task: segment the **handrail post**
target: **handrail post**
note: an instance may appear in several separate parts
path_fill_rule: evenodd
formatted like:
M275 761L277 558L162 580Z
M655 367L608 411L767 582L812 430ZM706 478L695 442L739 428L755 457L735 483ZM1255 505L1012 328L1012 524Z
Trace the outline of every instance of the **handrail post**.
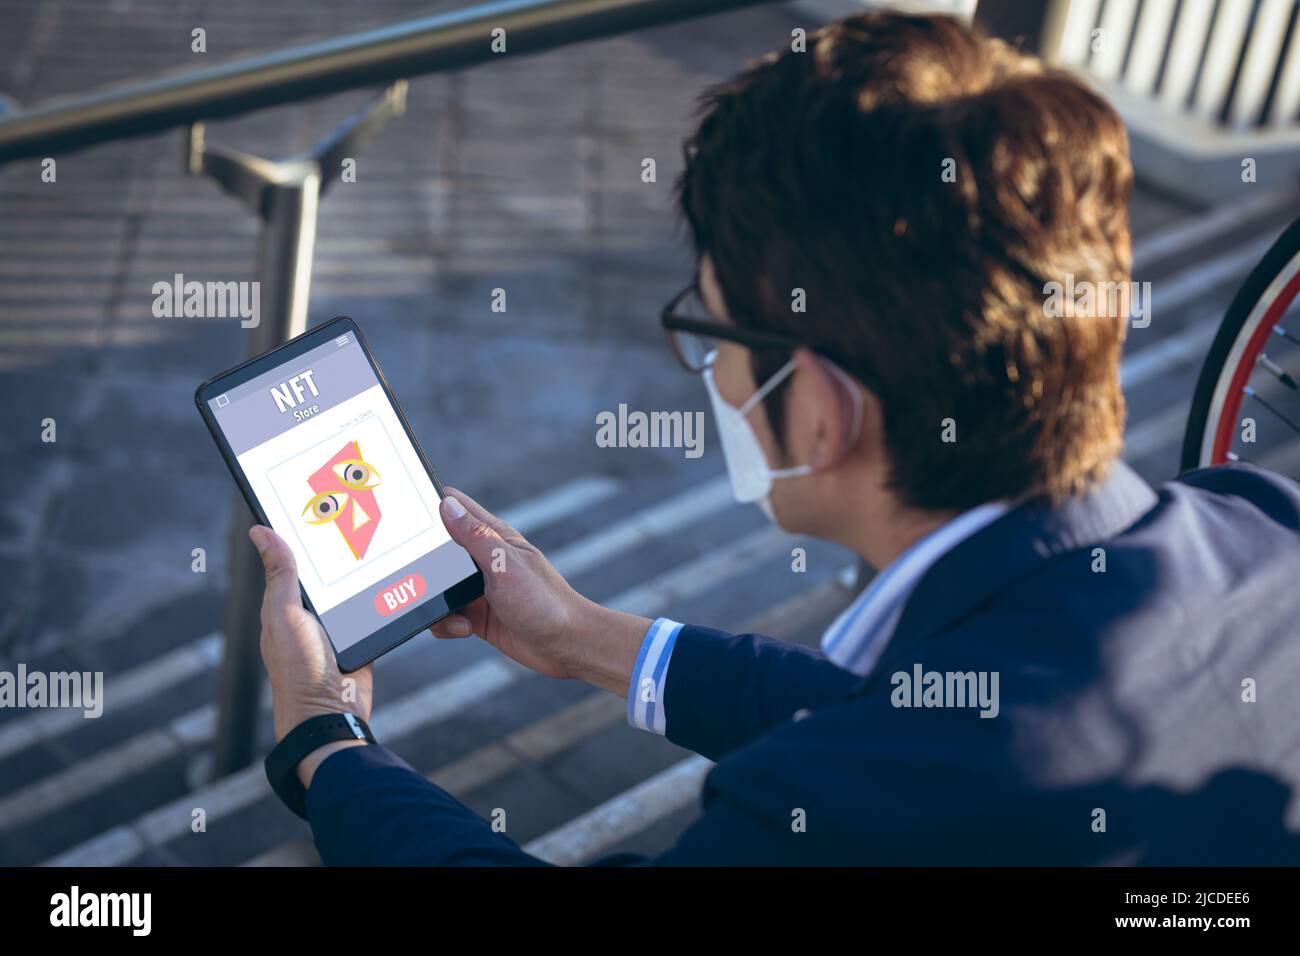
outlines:
M224 651L218 689L218 711L212 770L218 777L248 765L255 759L262 670L259 642L263 574L261 562L246 533L254 520L241 496L236 496L229 551L230 581L223 617ZM306 331L320 174L308 172L265 187L265 215L259 241L257 280L260 284L261 321L251 332L249 357L266 351Z
M276 161L206 146L203 125L192 126L188 140L186 163L191 173L208 175L261 218L256 277L261 308L258 324L250 330L249 357L260 354L306 331L318 206L326 176L336 175L335 164L354 151L389 118L404 112L406 83L399 80L369 107L349 119L305 156ZM260 611L264 581L261 561L246 534L254 520L242 498L237 495L229 549L230 584L222 621L224 649L218 687L216 731L209 773L214 779L250 765L256 757L263 668L260 655Z

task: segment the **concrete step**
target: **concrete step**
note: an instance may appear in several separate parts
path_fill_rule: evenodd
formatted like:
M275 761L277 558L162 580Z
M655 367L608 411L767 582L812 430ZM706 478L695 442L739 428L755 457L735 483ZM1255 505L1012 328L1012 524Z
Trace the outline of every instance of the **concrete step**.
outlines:
M682 556L654 578L614 593L595 593L605 604L651 616L707 597L734 577L749 575L767 562L767 574L789 577L789 552L797 540L762 524L731 541L721 540L692 557L690 551L701 546L692 529L709 528L709 521L722 512L733 511L726 479L719 477L656 501L570 543L548 551L557 568L574 582L608 579L615 563L632 552L660 548ZM143 797L137 781L199 755L210 742L214 717L211 703L162 717L126 738L112 739L101 727L96 755L42 775L0 798L2 827L42 832L43 824L84 806L104 803L103 796L130 787ZM536 680L475 643L462 650L459 641L430 646L424 637L406 644L377 662L376 685L387 695L396 690L401 696L382 698L372 723L385 741L426 734L429 725L456 716L460 708L493 696L523 679ZM138 700L147 711L149 699L168 700L167 690L217 666L217 638L209 635L112 680L118 701L107 720ZM261 797L260 766L252 774L217 783L209 803L207 791L178 796L167 805L140 811L126 827L147 835L145 844L174 836L177 827L188 827L189 809L205 805L210 823ZM617 502L617 482L592 475L503 511L504 516L529 536L574 511ZM64 737L76 735L85 723L55 711L0 724L0 756L19 757L32 745L65 746ZM119 822L69 851L69 859L98 858L104 845L126 848ZM416 663L440 655L446 661L474 661L451 674ZM826 581L843 562L819 569L814 557L809 581ZM717 532L730 531L725 517Z

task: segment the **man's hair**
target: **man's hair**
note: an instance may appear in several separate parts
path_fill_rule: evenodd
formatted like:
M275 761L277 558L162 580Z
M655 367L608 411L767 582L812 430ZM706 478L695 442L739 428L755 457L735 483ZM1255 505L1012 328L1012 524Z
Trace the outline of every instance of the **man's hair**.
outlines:
M962 509L1006 496L1043 495L1055 500L1085 491L1103 478L1122 445L1124 407L1117 369L1126 325L1131 252L1126 205L1133 184L1126 132L1112 108L1077 80L950 17L875 13L845 19L807 36L807 52L772 53L702 97L700 127L685 145L686 167L677 184L678 200L698 255L710 257L730 316L737 325L793 335L869 385L882 404L890 487L904 503L917 508ZM1121 308L1051 310L1047 285L1124 283ZM762 381L789 357L755 353L755 375ZM766 409L784 449L780 389ZM806 294L806 312L792 310L796 288ZM944 420L954 419L956 441L943 441Z

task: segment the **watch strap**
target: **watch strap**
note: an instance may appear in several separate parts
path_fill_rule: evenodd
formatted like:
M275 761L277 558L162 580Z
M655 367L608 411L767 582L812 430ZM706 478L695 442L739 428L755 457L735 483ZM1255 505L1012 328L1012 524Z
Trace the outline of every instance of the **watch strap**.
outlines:
M306 819L306 790L297 776L297 768L304 758L318 748L332 742L343 740L363 740L373 744L377 742L364 720L349 711L310 718L297 725L273 748L264 761L267 778L273 791L285 806L301 818Z

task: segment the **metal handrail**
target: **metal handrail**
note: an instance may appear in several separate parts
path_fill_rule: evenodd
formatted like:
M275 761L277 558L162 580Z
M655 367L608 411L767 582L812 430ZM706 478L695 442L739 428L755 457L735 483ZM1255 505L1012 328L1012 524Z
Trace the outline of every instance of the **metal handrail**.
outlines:
M176 72L55 101L15 113L0 113L0 163L78 149L105 141L153 133L176 127L357 88L382 86L404 78L482 63L496 56L530 53L701 15L769 3L773 0L497 0L248 57L200 70ZM505 29L508 52L499 55L491 50L491 30Z
M0 163L86 147L96 143L187 126L184 162L190 173L207 175L250 207L261 219L257 273L266 315L249 337L250 354L257 355L306 329L317 204L343 153L351 152L388 117L401 112L407 77L464 67L500 56L534 52L700 15L762 4L772 0L501 0L319 41L187 73L173 73L54 102L23 112L7 111L0 97ZM216 777L246 766L255 758L261 666L258 644L262 567L245 534L252 519L238 501L231 532L230 583L222 624L225 640L219 685L216 735L209 770ZM279 162L206 144L204 121L356 88L387 86L384 96L306 153ZM506 53L494 54L491 41L497 28L505 30Z

